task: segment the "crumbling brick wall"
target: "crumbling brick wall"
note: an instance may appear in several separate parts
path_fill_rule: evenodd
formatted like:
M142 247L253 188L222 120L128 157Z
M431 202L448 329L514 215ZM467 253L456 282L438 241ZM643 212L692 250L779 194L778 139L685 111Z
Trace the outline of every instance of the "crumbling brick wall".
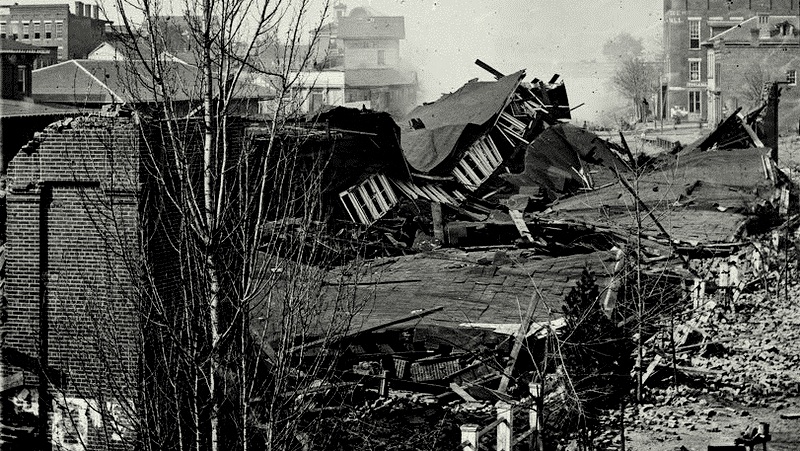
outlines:
M139 348L138 333L137 298L132 279L137 263L139 204L139 157L142 146L138 125L131 119L116 117L86 117L56 122L37 136L38 148L33 153L19 153L9 166L10 193L8 197L6 282L8 302L8 319L5 326L7 346L39 360L66 376L66 383L50 379L49 392L54 402L48 431L54 440L69 449L82 447L85 440L89 449L107 449L103 442L111 439L113 449L124 444L124 431L114 430L114 420L101 421L99 412L114 410L121 425L125 421L119 407L132 400ZM8 372L24 370L26 384L37 384L39 375L36 368L12 368ZM65 412L81 420L75 425Z

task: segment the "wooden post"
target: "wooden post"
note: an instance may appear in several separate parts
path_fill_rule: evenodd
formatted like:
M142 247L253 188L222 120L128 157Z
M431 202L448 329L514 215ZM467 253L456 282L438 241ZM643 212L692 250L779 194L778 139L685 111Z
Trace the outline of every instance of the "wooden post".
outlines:
M702 280L694 277L690 296L693 302L693 309L698 310L702 305L701 295L700 293L701 289L700 285Z
M511 451L513 442L513 412L511 404L500 400L496 405L497 415L497 420L503 420L497 426L497 430L496 451Z
M541 438L540 434L541 428L541 418L542 398L541 393L542 387L539 382L531 382L529 385L529 390L531 395L532 401L529 413L529 426L531 431L529 449L540 451L542 450Z
M510 359L502 376L498 390L502 393L506 392L520 351L526 340L528 332L533 322L534 315L539 299L538 293L534 293L531 297L525 316L518 330L515 335L515 343L511 352Z
M442 207L441 203L437 202L432 202L431 205L432 218L433 226L434 238L438 240L440 244L445 244L444 231L444 225Z
M385 398L389 396L388 371L384 369L381 374L380 384L379 389L379 395L381 398Z
M466 424L461 426L461 448L466 451L478 451L479 443L479 426L474 424Z
M758 428L758 433L762 436L763 442L763 451L767 451L767 442L771 441L770 428L770 423L760 422Z

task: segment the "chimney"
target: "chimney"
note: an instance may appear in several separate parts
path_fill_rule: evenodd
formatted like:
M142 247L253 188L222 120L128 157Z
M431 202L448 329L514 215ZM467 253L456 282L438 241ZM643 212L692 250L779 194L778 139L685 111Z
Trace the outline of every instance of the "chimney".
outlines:
M92 8L92 18L97 20L98 18L99 20L99 7L98 5L94 5Z
M345 16L346 10L347 10L347 6L339 1L334 5L334 8L336 20L338 23L338 20Z
M771 36L772 25L771 27L769 20L769 15L765 14L759 14L758 17L759 39L769 39Z
M79 1L75 1L74 14L78 16L83 16L84 10L83 5L84 7L83 2Z

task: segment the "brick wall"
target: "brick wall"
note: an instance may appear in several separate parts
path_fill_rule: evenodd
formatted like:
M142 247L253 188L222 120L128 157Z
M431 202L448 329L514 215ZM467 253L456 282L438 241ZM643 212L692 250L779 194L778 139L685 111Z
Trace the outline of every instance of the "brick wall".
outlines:
M49 392L54 398L47 428L52 441L68 449L83 449L76 437L87 443L89 450L115 448L125 444L112 430L116 420L123 421L125 415L103 417L99 412L124 411L125 402L145 400L135 409L150 409L146 420L152 422L159 443L179 439L172 429L187 410L174 404L188 402L193 367L180 352L171 352L186 344L185 332L205 337L207 306L202 290L202 264L198 264L197 245L173 201L182 198L173 155L157 143L164 138L155 125L142 128L131 119L95 116L57 121L37 136L38 148L31 153L19 153L9 165L7 276L9 320L6 324L7 344L67 375L66 385L49 384ZM233 235L220 243L220 267L235 277L241 264L241 245ZM238 224L239 198L244 189L238 177L231 176L225 191L232 201L222 222ZM202 152L191 152L185 161L193 187L201 188ZM231 136L230 157L235 160L242 145L245 124L232 120L226 129ZM190 149L201 149L200 123L192 123L185 141ZM237 278L223 276L221 282L225 296L236 297ZM38 384L36 368L26 371L27 384ZM253 154L250 168L258 167L258 154ZM80 419L76 428L69 416ZM185 331L187 323L198 330ZM7 368L7 372L17 372L21 368ZM196 396L207 396L200 388Z
M137 269L139 202L139 157L141 142L136 124L131 119L95 117L66 120L51 126L37 137L40 144L35 153L19 153L9 165L10 193L8 197L6 282L8 303L8 318L5 329L7 346L46 361L47 365L65 374L68 379L64 385L50 384L50 393L57 407L53 409L49 429L53 441L69 449L82 449L81 440L86 441L89 449L118 448L124 443L125 433L114 435L114 420L100 421L98 412L116 410L135 398L135 376L140 352L137 297L131 277ZM64 415L64 406L81 420L77 426ZM26 382L35 383L38 373L27 369ZM12 373L19 368L6 368Z
M745 80L747 73L755 68L765 70L769 80L781 81L786 80L786 70L796 70L800 75L800 50L796 45L786 50L780 47L755 46L749 47L739 47L727 46L717 51L718 78L723 104L730 115L738 106L742 106L745 111L754 106L747 103L742 92L744 86L748 84ZM793 86L781 85L782 90L779 107L779 130L782 134L787 133L797 134L800 112L800 86Z

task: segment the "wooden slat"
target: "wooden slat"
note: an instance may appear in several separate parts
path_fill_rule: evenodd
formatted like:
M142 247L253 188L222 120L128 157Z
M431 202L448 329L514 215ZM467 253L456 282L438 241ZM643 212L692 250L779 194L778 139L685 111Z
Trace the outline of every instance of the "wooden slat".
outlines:
M397 204L397 197L389 182L387 178L384 174L379 174L378 179L386 191L387 194L392 205L393 206Z

